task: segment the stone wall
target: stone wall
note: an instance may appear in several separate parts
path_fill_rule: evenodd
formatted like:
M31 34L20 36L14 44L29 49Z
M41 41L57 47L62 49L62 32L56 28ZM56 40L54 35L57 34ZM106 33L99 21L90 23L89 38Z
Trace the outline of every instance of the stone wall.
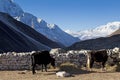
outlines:
M56 65L58 66L63 63L68 62L72 63L79 66L80 67L86 66L87 60L87 56L86 55L81 53L82 54L76 54L72 53L74 54L65 53L62 53L54 55L54 57L56 61Z
M6 53L0 54L0 70L31 70L31 64L32 66L31 62L32 64L31 59L31 52L21 53L10 52ZM81 66L85 64L86 64L86 60L85 56L81 55L83 56L81 56L77 54L69 54L69 55L66 53L60 53L53 56L54 57L56 61L56 65L59 67L58 63L59 64L66 62L70 62L78 65ZM42 67L38 66L37 65L37 69L39 69Z
M13 53L10 52L6 53L0 54L0 70L20 70L27 69L31 69L31 56L30 58L31 53L27 52L29 53L19 53L11 52Z

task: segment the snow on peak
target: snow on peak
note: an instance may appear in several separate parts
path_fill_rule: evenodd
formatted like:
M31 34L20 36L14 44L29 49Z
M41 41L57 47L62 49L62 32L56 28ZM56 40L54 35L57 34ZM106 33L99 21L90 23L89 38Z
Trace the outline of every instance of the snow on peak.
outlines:
M100 26L94 29L92 29L81 31L76 32L66 31L68 33L74 36L75 37L79 37L79 39L84 40L97 38L101 37L105 37L109 35L115 31L119 29L120 29L120 21L116 21L114 22L110 22L105 25Z
M14 0L9 0L12 2L14 2Z
M49 24L50 29L51 28L56 28L54 27L58 25L53 24Z
M55 24L48 24L48 27L51 29L57 29L59 27Z
M117 29L120 28L120 22L116 21L117 22L110 22L105 25L100 26L95 29L96 30L103 31L101 30L105 31L109 30L112 31Z
M0 0L0 12L2 12L7 13L13 17L17 20L23 22L25 24L30 26L34 29L48 38L56 42L64 44L66 46L68 46L78 41L80 40L76 38L75 38L72 36L61 30L57 25L53 24L49 24L45 21L42 19L38 18L35 16L29 13L23 11L19 5L17 4L12 0Z
M43 19L37 18L37 22L38 20L39 24L42 20Z
M13 2L15 1L12 0L0 0L0 12L4 12L9 14L14 17L19 16L23 14L23 10L19 7L19 5Z

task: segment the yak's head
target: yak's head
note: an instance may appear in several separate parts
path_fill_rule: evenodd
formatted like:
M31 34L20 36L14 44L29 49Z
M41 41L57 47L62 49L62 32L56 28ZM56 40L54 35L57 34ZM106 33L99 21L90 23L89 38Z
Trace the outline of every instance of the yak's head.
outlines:
M109 55L112 60L113 58L113 63L116 63L120 61L120 57L118 56L120 56L120 52L119 48L116 48L112 49L110 52L109 50Z

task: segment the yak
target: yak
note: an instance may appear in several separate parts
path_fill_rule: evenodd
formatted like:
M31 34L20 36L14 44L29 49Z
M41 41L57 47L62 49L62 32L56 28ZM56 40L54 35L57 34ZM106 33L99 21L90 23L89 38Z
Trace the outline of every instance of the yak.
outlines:
M42 65L42 73L43 71L43 65L45 68L46 73L47 71L47 66L50 62L52 66L55 67L55 59L50 56L49 51L35 51L31 53L33 54L31 56L32 62L32 73L35 74L35 70L36 64L41 65Z

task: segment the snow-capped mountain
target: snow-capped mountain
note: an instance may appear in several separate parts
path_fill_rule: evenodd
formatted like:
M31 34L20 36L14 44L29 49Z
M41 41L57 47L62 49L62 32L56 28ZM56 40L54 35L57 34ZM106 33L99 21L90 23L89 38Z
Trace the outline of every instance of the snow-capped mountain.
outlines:
M49 24L43 20L39 18L38 18L33 15L29 13L24 12L20 7L18 4L17 4L12 0L0 0L0 12L4 12L9 14L13 17L19 21L20 21L30 26L36 30L37 31L44 35L48 38L56 42L61 43L66 46L69 46L78 41L79 41L79 39L72 36L60 29L57 25L53 24Z
M9 15L5 13L0 12L0 45L1 43L0 48L0 52L16 51L19 52L26 52L36 50L51 50L49 49L54 48L65 47L61 44L59 44L47 38L46 37L35 30L27 25L26 25L23 23L19 21L18 21Z
M20 16L24 13L23 10L18 6L20 5L14 4L14 1L12 0L0 0L0 12L3 12L8 13L12 16L14 16L12 17Z
M93 39L101 37L105 37L111 34L117 30L120 29L120 22L118 21L114 22L107 23L106 25L104 25L100 26L94 29L87 30L75 32L72 32L68 30L66 32L76 37L79 37L81 41L82 40Z
M57 25L53 24L49 24L43 20L34 16L33 15L28 13L24 13L22 17L18 18L19 20L28 25L32 27L37 31L41 33L47 37L48 38L56 42L64 44L65 46L69 46L74 43L78 41L79 41L79 39L72 36L60 29Z

